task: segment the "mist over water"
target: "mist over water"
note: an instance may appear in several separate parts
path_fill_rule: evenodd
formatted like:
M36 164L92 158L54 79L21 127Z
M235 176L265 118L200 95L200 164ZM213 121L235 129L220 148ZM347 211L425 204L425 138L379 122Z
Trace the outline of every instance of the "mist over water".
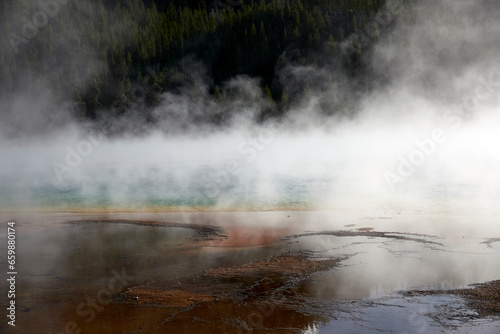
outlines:
M256 115L270 104L258 88L258 80L239 76L225 84L241 92L222 104L210 95L202 64L187 58L184 69L193 80L177 92L164 92L161 105L150 112L157 122L152 127L135 113L110 125L105 116L99 121L122 134L109 136L66 116L65 105L54 105L38 86L22 91L2 112L0 155L1 209L130 209L161 208L185 210L200 208L215 210L239 209L256 210L290 209L375 210L392 212L418 212L493 215L499 213L496 204L500 197L499 158L495 146L499 139L499 94L500 90L498 5L486 2L448 1L446 13L430 1L415 3L410 16L395 16L390 20L391 30L367 42L375 47L368 67L373 75L352 85L349 75L339 71L334 66L306 67L290 62L282 66L283 85L290 94L307 89L303 99L291 105L281 119L258 123ZM227 119L221 127L193 121L221 113ZM336 99L345 99L355 112L334 109ZM333 83L327 84L329 77L334 77Z
M146 108L144 100L120 115L120 109L98 110L94 120L75 117L74 99L60 100L49 93L50 80L35 73L24 73L26 85L4 101L0 90L0 216L14 222L19 238L19 293L17 305L30 326L39 331L38 323L62 330L68 319L86 327L88 322L78 311L79 304L100 293L116 272L126 269L132 287L150 289L156 293L200 291L211 298L193 299L169 317L169 304L138 304L138 295L126 302L121 291L85 329L97 333L103 325L128 331L186 330L203 326L207 332L221 325L262 330L270 322L269 332L283 332L283 328L310 333L361 329L367 332L422 332L421 321L427 322L426 332L453 329L434 315L438 314L467 332L476 316L458 318L444 306L455 307L460 299L464 310L473 312L459 296L401 296L397 291L419 289L450 289L498 279L500 159L496 146L500 141L500 41L499 4L490 0L388 1L387 9L373 17L369 24L336 46L343 51L343 59L332 58L331 52L317 52L317 65L303 66L285 52L276 65L277 80L291 103L274 102L263 92L261 79L240 75L220 85L222 92L233 92L222 98L215 95L208 65L188 54L171 74L179 77L176 88L162 92L158 106ZM338 259L339 263L327 270L287 274L286 262L274 272L267 265L280 254L298 258L303 265L307 260ZM89 76L82 75L82 86L92 86L90 69L106 68L97 49L57 64L43 64L57 70L74 67ZM68 2L68 6L87 12L89 22L82 22L82 35L95 21L88 1ZM363 48L362 74L347 71L356 48ZM121 18L119 8L109 24L125 31L132 17ZM259 301L272 302L280 295L286 296L269 313L263 314ZM212 269L227 273L218 277L200 278ZM400 2L410 3L409 10L397 11ZM8 32L0 21L0 41ZM255 327L251 319L262 315L263 320ZM260 263L255 272L246 270ZM147 69L152 76L157 68Z

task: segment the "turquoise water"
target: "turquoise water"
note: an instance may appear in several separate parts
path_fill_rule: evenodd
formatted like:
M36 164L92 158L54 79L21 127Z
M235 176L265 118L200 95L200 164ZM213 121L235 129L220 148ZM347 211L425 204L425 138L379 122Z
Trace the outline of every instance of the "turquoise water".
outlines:
M0 179L0 208L4 210L28 208L53 209L88 208L125 208L136 209L156 207L175 208L203 207L210 208L236 209L241 208L272 209L280 207L297 208L308 208L325 196L334 187L330 179L319 180L308 178L290 178L276 177L270 182L260 182L258 175L233 176L221 178L213 177L213 169L200 170L199 168L181 175L174 173L154 173L149 176L133 177L119 176L109 172L104 176L68 180L63 183L53 182L42 176L28 175L14 179L5 176Z
M170 166L164 169L156 168L140 170L112 169L82 170L86 173L70 175L60 182L52 175L19 172L16 176L0 174L0 211L33 209L38 210L146 210L150 209L181 210L197 209L220 210L280 210L285 209L300 210L329 209L376 210L393 213L402 212L479 213L500 214L496 204L500 198L500 191L488 191L471 184L456 184L440 182L423 186L417 178L410 179L393 193L385 186L369 187L361 181L327 177L301 177L299 172L295 176L263 173L254 168L247 168L236 174L229 174L223 165Z

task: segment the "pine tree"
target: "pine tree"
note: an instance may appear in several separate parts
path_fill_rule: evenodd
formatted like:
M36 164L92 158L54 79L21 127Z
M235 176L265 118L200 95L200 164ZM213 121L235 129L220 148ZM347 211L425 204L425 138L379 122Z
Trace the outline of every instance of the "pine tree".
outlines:
M256 28L254 23L253 22L250 30L250 36L251 38L255 38L257 33Z
M268 85L266 85L264 91L265 95L268 100L272 100L272 93Z

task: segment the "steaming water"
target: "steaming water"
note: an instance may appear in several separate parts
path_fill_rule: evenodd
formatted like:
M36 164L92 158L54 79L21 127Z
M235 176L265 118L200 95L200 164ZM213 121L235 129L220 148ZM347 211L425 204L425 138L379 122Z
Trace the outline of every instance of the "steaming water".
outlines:
M32 185L25 185L19 186L18 182L6 177L0 181L4 185L0 196L2 205L2 209L30 207L51 208L78 208L87 209L126 208L135 209L154 208L175 209L179 210L198 207L217 208L217 203L228 203L218 207L224 209L245 209L307 208L317 202L328 193L328 189L332 186L331 181L323 180L288 178L279 178L274 185L276 191L271 194L265 194L256 189L254 179L246 173L246 180L239 180L234 177L220 188L209 176L214 173L214 166L200 166L184 179L176 179L171 167L165 172L154 171L145 176L124 182L122 178L111 171L102 173L103 180L91 182L72 182L61 187L48 182L42 181ZM23 203L20 207L17 203ZM187 169L183 168L184 174Z
M201 134L190 128L186 135L163 137L150 129L140 137L127 137L89 141L81 126L68 125L35 138L26 133L51 117L47 115L31 115L31 111L52 103L36 86L19 93L18 101L28 101L6 112L0 128L8 133L19 132L19 138L8 138L0 132L0 211L179 210L310 210L269 216L249 212L228 220L234 224L287 225L286 215L292 215L299 230L339 230L351 225L381 230L425 233L442 237L444 246L437 248L385 240L331 238L327 236L312 238L310 244L322 243L328 256L349 255L342 268L313 278L299 288L327 298L363 298L384 296L401 287L456 287L483 280L498 279L498 244L485 246L485 238L499 238L500 160L496 146L499 138L498 24L496 6L491 0L488 8L471 1L447 1L447 11L437 11L425 0L409 18L394 19L391 33L380 37L368 69L388 82L361 98L356 115L349 119L324 117L318 105L327 104L332 97L353 94L348 80L327 68L314 68L288 64L285 69L285 89L300 91L307 85L312 94L288 109L283 128L265 128L250 120L254 115L235 117L227 128ZM149 227L116 227L96 225L22 232L19 242L25 264L23 278L34 291L26 305L39 306L36 294L59 286L61 279L72 280L69 293L76 305L95 288L93 281L110 279L109 269L128 264L135 267L139 278L161 277L171 273L163 257L175 247L171 243L193 237L190 232L172 229L161 232ZM407 311L397 299L392 305L354 311L366 321L359 325L349 312L334 310L328 315L340 320L306 329L304 333L356 330L422 332L411 321L416 306ZM175 123L176 114L191 108L200 112L199 101L189 104L189 96L171 96L156 111L167 130L187 125ZM239 84L252 100L227 106L218 106L208 95L203 97L208 105L240 110L242 104L248 104L250 113L257 113L265 103L253 81L239 78ZM418 150L421 159L395 187L387 183L386 172L398 174L402 159L406 161ZM422 155L421 143L429 140L436 129L441 129L447 138ZM215 263L206 252L195 253L189 266L204 268ZM91 286L80 299L74 297L75 282L85 277ZM333 89L325 89L322 82L332 75L338 79ZM79 157L68 159L68 152L82 150L82 140L87 145ZM54 170L55 161L70 170L62 175ZM443 329L437 322L426 319L430 331ZM206 212L200 219L212 224L225 215L211 219ZM436 302L440 306L455 301L445 298ZM394 327L383 322L395 318ZM52 269L59 269L62 278L54 274ZM425 307L435 302L422 300Z
M155 128L130 115L114 121L136 135L104 139L95 133L89 141L87 129L71 120L53 125L42 123L58 117L53 108L66 112L65 107L49 108L47 116L40 106L53 103L39 86L28 86L20 92L2 120L0 151L0 209L139 209L150 208L185 209L190 208L270 210L275 208L358 210L369 208L387 211L461 213L495 215L500 194L500 159L494 146L500 141L498 126L500 119L497 4L493 1L447 1L440 7L433 1L407 2L409 9L398 14L389 7L386 20L375 15L380 36L366 40L373 50L367 47L366 88L361 96L352 79L332 64L321 67L286 63L278 75L286 92L298 92L309 86L310 92L289 106L279 124L258 124L255 120L260 112L268 106L255 79L239 77L226 84L243 95L219 105L208 92L210 84L202 79L198 70L204 65L184 66L187 75L196 85L200 101L189 94L192 87L187 82L181 93L165 92L162 104L153 110L159 121ZM195 127L196 113L211 115L230 110L225 128ZM353 111L345 105L336 104L345 97L358 100ZM387 173L400 176L396 186L387 181ZM64 173L54 171L54 162L67 167ZM411 173L397 172L406 169L413 156ZM33 128L41 131L34 135Z
M199 207L226 209L278 209L283 208L298 209L321 208L325 198L329 199L329 207L340 208L347 199L339 192L336 199L332 194L340 183L335 180L326 178L316 179L308 177L278 177L272 181L272 188L267 192L257 187L258 177L253 177L246 173L244 179L233 178L220 188L211 177L216 171L214 166L201 166L184 179L176 179L171 167L164 173L157 171L135 179L126 181L111 171L101 174L102 180L66 183L63 187L41 180L32 184L24 184L12 177L4 176L0 181L2 185L0 196L2 210L29 207L74 209L115 208L139 209L146 208L185 209ZM498 199L499 193L487 201L475 197L476 192L473 185L461 184L438 184L428 188L422 195L428 203L423 203L420 209L428 212L469 210L479 212L495 208L487 206ZM383 199L374 204L381 209L404 210L411 209L402 207L402 200L397 207L397 197L395 196L384 203ZM359 209L367 209L366 205L375 203L360 204ZM409 206L416 205L409 202Z
M500 198L500 191L485 191L484 185L458 180L448 181L450 175L445 175L441 181L438 176L435 183L422 185L422 178L417 175L411 177L394 192L390 191L389 186L383 184L383 171L369 179L363 175L357 179L351 174L348 179L342 177L343 169L336 170L334 166L320 166L329 170L329 175L321 172L316 175L300 175L301 168L297 167L294 175L264 172L254 165L245 165L245 161L234 160L228 163L188 165L162 165L149 166L141 170L130 168L120 168L120 162L114 167L100 163L97 172L95 165L88 169L81 167L83 176L74 178L71 174L62 184L57 182L53 173L26 172L6 173L0 177L0 209L4 211L30 209L88 210L93 209L107 210L120 209L140 210L145 209L186 210L199 208L213 210L229 210L234 209L261 210L299 209L306 210L323 209L346 210L378 210L382 212L410 212L445 213L499 214L499 209L496 204ZM225 167L229 164L240 164L240 174L230 174ZM366 183L374 180L379 184L379 194ZM492 186L496 183L496 179L491 179Z

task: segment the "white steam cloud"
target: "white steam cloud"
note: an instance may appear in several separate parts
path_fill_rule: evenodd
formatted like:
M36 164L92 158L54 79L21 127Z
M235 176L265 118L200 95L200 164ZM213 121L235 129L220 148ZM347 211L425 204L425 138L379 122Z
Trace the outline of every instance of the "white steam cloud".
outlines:
M266 209L295 208L345 210L379 210L387 212L422 212L495 214L500 192L500 158L494 145L499 142L500 42L497 4L487 1L451 0L439 5L431 1L418 2L404 15L394 15L384 27L380 22L380 35L368 40L367 50L374 46L368 66L369 78L354 81L334 66L308 67L286 62L279 75L289 96L307 91L301 100L290 107L281 121L257 122L257 116L271 104L262 94L256 79L238 76L225 85L238 93L221 104L209 94L209 85L202 66L193 59L186 59L183 68L189 81L176 92L164 92L160 105L149 112L158 127L150 128L138 111L111 126L130 134L108 138L63 116L64 105L53 105L52 127L40 130L46 123L31 115L37 108L46 110L53 102L41 88L26 90L1 113L7 117L0 128L0 178L3 188L4 210L27 206L31 208L58 207L76 208L81 207L140 208L145 206L198 207L214 209ZM206 121L219 117L222 123L215 127ZM25 132L31 136L14 136L20 132Z

